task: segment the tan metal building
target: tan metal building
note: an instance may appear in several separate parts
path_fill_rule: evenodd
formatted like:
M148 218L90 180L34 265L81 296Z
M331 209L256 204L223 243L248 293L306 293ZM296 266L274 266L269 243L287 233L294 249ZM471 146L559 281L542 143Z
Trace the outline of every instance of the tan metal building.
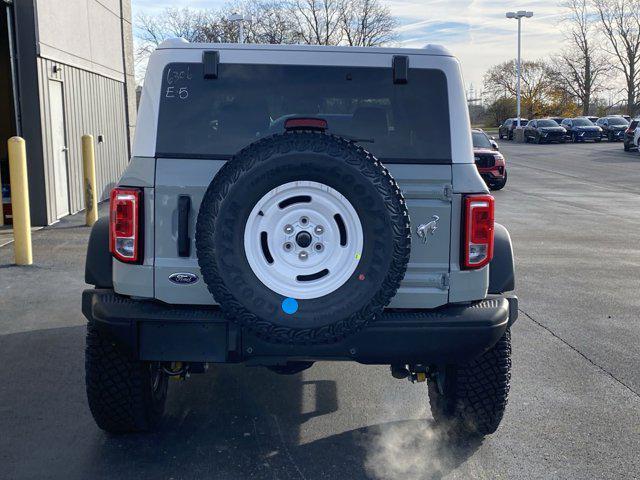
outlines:
M110 190L129 161L130 143L135 125L136 107L130 0L0 0L0 164L5 204L8 200L8 177L6 140L13 135L23 136L27 142L28 168L32 222L35 226L51 224L65 215L83 210L83 193L81 139L82 134L92 134L96 140L96 163L97 189L100 199L107 199ZM5 215L10 209L5 205Z

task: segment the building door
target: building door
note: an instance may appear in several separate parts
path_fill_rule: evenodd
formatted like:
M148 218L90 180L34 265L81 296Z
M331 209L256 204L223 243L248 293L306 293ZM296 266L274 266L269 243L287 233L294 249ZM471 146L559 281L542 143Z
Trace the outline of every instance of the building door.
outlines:
M66 145L65 122L63 96L63 83L56 81L49 81L50 116L52 136L53 156L53 171L55 207L54 212L56 220L69 214L68 169L67 165L68 161L68 149Z

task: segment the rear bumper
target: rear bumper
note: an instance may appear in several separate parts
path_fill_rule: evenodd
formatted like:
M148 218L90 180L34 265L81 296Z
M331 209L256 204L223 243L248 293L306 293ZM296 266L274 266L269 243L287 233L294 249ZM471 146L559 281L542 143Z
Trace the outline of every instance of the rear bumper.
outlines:
M341 360L372 364L418 363L431 364L466 361L476 357L495 344L507 328L516 321L518 313L518 297L490 296L485 300L466 304L449 305L431 310L386 310L380 318L358 333L334 344L306 346L274 344L260 339L226 319L219 308L169 305L157 301L136 300L116 294L111 289L92 289L83 291L82 310L87 319L132 357L140 360L227 363L245 362L252 364L272 365L297 360Z

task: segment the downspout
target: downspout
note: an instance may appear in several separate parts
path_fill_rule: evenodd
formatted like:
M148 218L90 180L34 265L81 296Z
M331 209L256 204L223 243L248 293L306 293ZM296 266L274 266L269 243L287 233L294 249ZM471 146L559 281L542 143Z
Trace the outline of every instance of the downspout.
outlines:
M129 88L128 81L127 58L127 53L125 45L125 32L123 2L128 0L119 0L120 12L121 34L121 44L124 80L124 89L125 111L126 132L127 144L127 152L129 160L131 159L131 128L129 106Z
M6 10L9 52L9 56L11 75L12 97L15 126L17 136L22 136L22 131L20 103L18 76L17 57L15 29L15 25L13 11L13 4L12 0L4 0Z

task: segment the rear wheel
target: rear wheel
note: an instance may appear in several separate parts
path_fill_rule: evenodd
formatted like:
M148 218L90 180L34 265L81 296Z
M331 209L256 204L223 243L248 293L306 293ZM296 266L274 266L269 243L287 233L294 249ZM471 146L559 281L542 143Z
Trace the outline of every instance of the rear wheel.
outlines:
M101 334L93 325L89 324L87 328L85 356L86 391L91 412L98 426L107 432L116 433L139 432L153 430L159 423L163 415L167 393L168 378L160 364L133 360L117 348L115 344Z
M437 371L428 381L429 400L433 417L437 424L450 428L456 432L466 436L482 436L495 433L503 417L507 403L511 376L511 347L510 330L506 330L503 336L492 348L476 359L466 365L448 366Z

